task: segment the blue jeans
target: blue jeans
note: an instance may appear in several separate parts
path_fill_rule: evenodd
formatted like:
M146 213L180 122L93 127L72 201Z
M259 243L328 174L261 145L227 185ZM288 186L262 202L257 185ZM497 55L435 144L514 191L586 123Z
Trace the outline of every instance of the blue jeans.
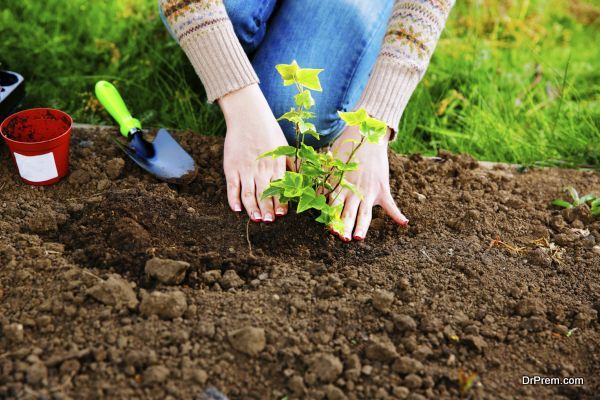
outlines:
M316 117L313 122L321 135L321 139L306 138L306 143L318 148L330 144L343 130L346 124L338 117L337 110L348 111L354 108L361 96L377 58L393 6L393 0L223 0L237 36L248 55L261 82L260 86L275 116L280 116L295 106L293 97L296 92L295 86L284 87L274 65L296 60L301 67L325 69L320 75L323 92L313 92L316 103L314 110ZM289 121L280 121L281 127L289 143L295 143L295 129Z

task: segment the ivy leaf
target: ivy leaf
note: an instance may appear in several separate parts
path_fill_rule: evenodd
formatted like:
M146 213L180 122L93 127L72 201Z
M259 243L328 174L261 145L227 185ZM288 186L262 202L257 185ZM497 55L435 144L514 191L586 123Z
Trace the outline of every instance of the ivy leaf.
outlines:
M304 134L305 134L309 131L311 131L316 132L316 128L314 124L312 123L306 122L303 120L302 120L298 122L300 132Z
M354 171L358 170L359 166L358 162L351 162L345 163L339 159L335 159L333 162L333 166L339 170L340 171Z
M339 218L335 218L328 224L330 228L341 235L344 235L345 225L343 221Z
M264 153L257 158L260 159L268 157L277 158L283 156L291 156L295 155L296 152L296 148L292 146L280 146L270 151Z
M288 112L287 112L277 119L277 121L286 120L287 120L296 124L302 123L305 119L309 119L314 118L315 114L311 112L305 111L296 111L292 109Z
M311 190L305 190L300 198L297 209L297 213L303 212L309 209L313 209L320 210L326 205L326 198L324 195L315 193L313 188L307 188Z
M298 123L298 125L299 129L302 134L311 136L318 140L320 137L318 133L316 132L316 128L314 124L305 122L303 120Z
M354 112L346 112L338 111L338 114L342 120L346 122L350 126L357 126L364 122L368 117L368 115L365 109L362 108Z
M304 163L303 163L301 173L310 178L315 178L320 177L326 174L326 172L319 167L315 165L308 162Z
M302 143L300 148L298 152L299 157L312 163L313 164L318 165L319 163L319 156L316 150L311 146L305 145L307 144Z
M295 60L290 64L279 64L275 66L277 70L281 76L284 82L284 86L288 86L293 84L297 73L300 68Z
M299 69L296 73L296 81L301 85L309 89L321 92L322 90L321 84L318 76L324 69Z
M279 196L283 194L284 190L283 188L278 186L273 186L271 183L263 192L261 195L261 200L268 199L266 198L272 197Z
M296 105L302 107L306 109L310 109L313 105L314 107L315 102L309 90L305 90L300 93L296 95L295 96L295 101Z
M364 196L363 195L357 187L353 184L344 179L342 179L340 183L340 186L344 188L349 190L357 196L362 200L364 200Z
M361 133L365 136L368 142L376 145L387 132L387 125L385 122L369 117L361 123L359 129Z
M283 186L284 190L283 195L288 198L292 199L301 196L304 188L303 183L303 176L298 173L290 171L286 171L284 175L283 182Z

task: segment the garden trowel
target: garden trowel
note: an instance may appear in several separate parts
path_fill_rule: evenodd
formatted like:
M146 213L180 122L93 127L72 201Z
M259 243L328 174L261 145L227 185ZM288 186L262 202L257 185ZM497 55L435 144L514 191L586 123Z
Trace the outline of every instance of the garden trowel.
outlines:
M138 165L158 178L170 183L185 184L191 183L197 175L198 170L194 161L191 157L170 134L166 129L160 129L152 141L146 139L142 130L140 121L132 117L117 89L110 83L106 81L98 81L95 87L95 91L97 98L119 125L121 134L128 139L128 144L115 140L119 147Z

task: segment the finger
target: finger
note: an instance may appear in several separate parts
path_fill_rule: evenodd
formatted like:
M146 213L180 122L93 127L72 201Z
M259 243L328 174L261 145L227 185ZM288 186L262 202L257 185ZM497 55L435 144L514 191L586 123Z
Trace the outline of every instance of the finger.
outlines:
M409 220L404 216L396 204L390 193L384 194L380 204L388 215L398 224L404 226L408 225Z
M345 190L338 190L335 192L330 194L329 197L329 205L333 207L338 206L336 205L344 204L345 199L347 195L347 191ZM341 233L337 231L332 228L330 228L330 232L334 234L339 236L340 234Z
M279 199L277 196L273 197L273 201L275 210L275 215L278 216L283 216L287 214L288 210L288 206L289 205L280 203ZM277 180L283 178L283 176L285 172L285 165L283 165L274 175L272 179L272 181Z
M231 209L235 212L241 212L242 208L240 198L240 180L239 175L236 170L236 173L231 173L226 175L227 189L227 196L229 205Z
M364 240L368 231L372 218L373 201L369 199L364 199L360 204L357 217L355 229L353 234L353 238L357 240Z
M360 198L354 195L351 195L346 198L343 211L341 217L344 224L344 231L341 238L345 241L351 241L352 235L354 228L356 220L357 214L360 204Z
M242 178L241 191L242 189L242 202L249 216L252 221L257 222L262 220L262 215L259 208L256 200L256 196L255 183L253 179L246 178Z
M278 198L276 196L273 200L275 210L275 214L277 217L286 215L288 211L288 205L286 204L281 204Z
M296 167L294 163L294 157L286 157L286 166L288 170L296 172Z
M269 183L270 182L263 178L257 178L256 183L256 190L257 188L256 197L261 213L263 222L269 223L274 221L274 217L273 198L269 197L270 198L261 199L263 193L267 188Z

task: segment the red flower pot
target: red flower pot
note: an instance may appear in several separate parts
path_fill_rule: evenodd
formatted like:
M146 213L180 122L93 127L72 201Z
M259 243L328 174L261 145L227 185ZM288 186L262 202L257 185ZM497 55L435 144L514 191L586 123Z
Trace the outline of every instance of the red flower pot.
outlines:
M62 111L46 108L39 108L22 111L14 114L5 119L0 126L0 133L10 149L10 153L22 179L25 183L36 185L47 185L57 182L68 174L69 145L73 122L71 117Z

